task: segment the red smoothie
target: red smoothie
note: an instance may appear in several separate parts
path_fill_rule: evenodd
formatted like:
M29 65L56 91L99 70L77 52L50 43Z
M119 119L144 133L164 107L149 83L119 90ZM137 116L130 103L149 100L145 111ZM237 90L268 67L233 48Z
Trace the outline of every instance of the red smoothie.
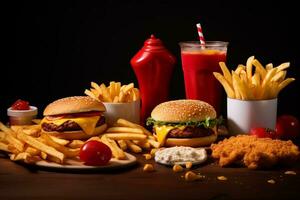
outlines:
M188 99L196 99L201 100L207 102L213 106L216 110L219 115L220 113L220 106L222 99L222 88L220 84L217 80L213 75L213 72L220 72L219 62L225 62L226 58L227 46L227 42L224 49L220 48L214 49L207 47L205 49L186 48L182 47L181 55L182 61L182 66L184 74L185 87L186 97Z

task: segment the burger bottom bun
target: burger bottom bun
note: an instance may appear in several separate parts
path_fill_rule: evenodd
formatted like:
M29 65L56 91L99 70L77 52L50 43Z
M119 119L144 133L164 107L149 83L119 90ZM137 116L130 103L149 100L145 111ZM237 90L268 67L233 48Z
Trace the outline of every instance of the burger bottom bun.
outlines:
M217 138L217 134L211 134L213 135L203 137L193 138L167 138L165 144L165 146L186 146L193 147L208 146L214 142Z
M107 124L102 124L101 126L97 126L92 134L89 135L82 131L83 130L73 131L69 131L59 132L55 131L49 132L42 130L42 133L48 134L49 135L54 136L58 138L70 140L81 139L87 139L91 137L99 135L104 132L107 128Z

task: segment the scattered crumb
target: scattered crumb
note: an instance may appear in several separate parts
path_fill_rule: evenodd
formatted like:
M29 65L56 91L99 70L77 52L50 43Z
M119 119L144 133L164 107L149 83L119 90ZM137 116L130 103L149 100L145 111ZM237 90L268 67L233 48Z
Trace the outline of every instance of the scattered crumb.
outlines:
M143 154L143 156L144 156L146 160L148 160L152 159L152 155L150 154Z
M185 165L187 169L190 169L192 166L192 162L186 162Z
M275 184L276 183L275 180L271 179L267 181L267 182L271 184Z
M145 172L153 172L154 170L154 168L152 164L145 164L143 170Z
M294 171L287 171L283 174L290 175L295 175L298 174Z
M173 167L173 172L178 173L178 172L182 172L183 171L183 167L181 165L175 164Z
M227 177L223 176L218 176L217 179L221 181L225 181L228 180Z
M184 177L186 181L193 181L200 180L201 178L201 180L205 178L205 176L199 175L191 171L187 171L189 172L186 172Z

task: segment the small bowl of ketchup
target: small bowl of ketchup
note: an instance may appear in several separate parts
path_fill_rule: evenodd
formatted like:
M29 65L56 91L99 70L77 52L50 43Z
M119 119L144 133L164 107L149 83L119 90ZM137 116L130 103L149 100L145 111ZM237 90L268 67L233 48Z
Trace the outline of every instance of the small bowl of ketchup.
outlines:
M19 99L9 108L7 110L7 114L9 118L10 124L11 125L28 125L32 124L32 120L36 118L38 111L37 107L33 106L30 106L29 102Z

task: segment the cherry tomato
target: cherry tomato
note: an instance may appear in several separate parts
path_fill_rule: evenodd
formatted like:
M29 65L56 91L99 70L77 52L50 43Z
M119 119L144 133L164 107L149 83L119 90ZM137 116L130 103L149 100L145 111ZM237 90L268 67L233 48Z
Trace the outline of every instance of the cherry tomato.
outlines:
M30 109L29 102L19 99L11 106L12 111L13 110L28 110Z
M277 135L275 131L271 129L260 127L255 127L257 128L252 128L250 131L250 135L253 135L259 138L263 138L267 137L269 138L276 139L277 137Z
M108 146L101 142L97 141L88 141L81 147L79 155L80 159L87 165L96 166L106 165L112 157L112 152L111 150Z
M281 133L281 137L284 139L293 139L300 135L300 125L299 120L295 117L291 115L283 115L279 117L278 116L276 126L277 132Z

